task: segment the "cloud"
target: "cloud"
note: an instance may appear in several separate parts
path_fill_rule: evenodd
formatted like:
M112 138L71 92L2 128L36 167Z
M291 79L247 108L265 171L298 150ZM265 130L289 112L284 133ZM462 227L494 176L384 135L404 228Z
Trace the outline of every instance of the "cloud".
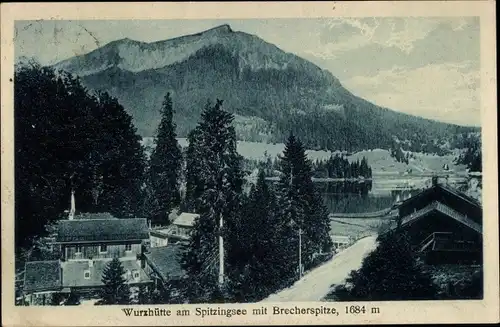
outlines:
M376 76L357 76L344 81L343 84L354 93L378 105L414 115L462 125L480 125L480 99L479 95L480 81L480 72L474 68L474 63L470 61L453 63L434 64L412 69L400 66L395 66L391 69L380 71Z
M320 35L320 44L315 48L304 51L308 54L324 59L335 59L341 56L345 53L371 45L378 45L384 48L392 48L409 56L421 40L425 40L435 29L445 26L452 32L460 32L474 26L479 26L478 20L474 18L424 18L420 17L396 18L374 18L333 18L325 23L322 31Z
M367 45L375 43L387 47L394 47L408 53L412 50L414 42L425 37L438 22L434 20L430 20L418 18L335 18L327 22L320 39L323 44L319 49L312 49L307 52L322 58L335 58L341 53L363 47Z
M410 68L417 68L432 64L441 64L453 62L471 61L479 70L480 56L480 42L479 19L473 18L429 19L422 21L422 19L378 18L377 24L374 19L350 20L338 20L334 22L329 22L327 29L323 28L321 39L323 43L311 48L306 52L302 52L301 55L322 67L329 70L342 81L355 76L370 76L378 74L382 70L388 70L395 66L402 66ZM346 32L331 34L331 25L337 30ZM333 34L339 42L324 43L333 39ZM353 33L352 26L357 26L357 31ZM346 24L349 28L343 28Z

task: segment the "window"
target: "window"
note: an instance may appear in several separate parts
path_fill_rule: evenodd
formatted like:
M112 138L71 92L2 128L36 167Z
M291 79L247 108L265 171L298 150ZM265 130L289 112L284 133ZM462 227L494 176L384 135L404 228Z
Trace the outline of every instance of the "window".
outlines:
M131 244L126 244L125 247L125 251L131 251L132 249L132 248Z
M76 248L75 253L77 254L81 254L82 250L82 246L78 245L76 245Z
M90 272L91 271L87 270L85 271L84 272L84 278L86 279L90 279Z
M100 247L100 252L107 252L107 245L105 244L101 244Z
M139 279L140 277L140 275L138 271L136 270L134 270L133 273L133 278L135 279Z

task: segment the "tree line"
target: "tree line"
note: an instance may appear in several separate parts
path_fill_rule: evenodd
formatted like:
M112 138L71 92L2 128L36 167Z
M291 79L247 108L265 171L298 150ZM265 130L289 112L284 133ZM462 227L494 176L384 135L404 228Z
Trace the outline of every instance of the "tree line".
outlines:
M313 163L313 169L315 177L332 178L347 178L345 179L362 177L365 178L372 178L372 170L364 156L361 160L357 159L358 160L350 162L347 158L343 157L338 154L334 154L328 160L318 160Z
M134 216L140 214L143 208L144 178L146 163L144 152L139 142L140 138L137 134L130 117L116 99L104 92L90 92L81 85L79 78L41 66L35 63L16 67L14 79L15 163L15 238L17 247L30 245L34 237L44 233L45 225L61 218L65 210L69 209L71 189L75 191L77 202L77 210L84 212L107 212L120 217Z
M312 164L307 158L302 142L293 135L289 136L283 155L279 160L280 180L276 186L268 185L263 171L247 197L243 190L242 157L236 152L236 135L233 123L234 115L223 109L223 101L207 102L197 125L189 134L189 144L184 156L176 139L176 127L173 121L174 110L170 94L165 94L153 153L147 161L132 119L116 99L104 92L91 92L83 87L79 78L32 63L16 68L15 77L15 175L16 205L15 212L16 246L20 248L32 245L35 239L46 234L45 227L62 218L69 207L71 190L75 191L78 212L108 212L116 217L147 216L153 223L168 225L170 212L176 208L201 214L195 223L192 237L181 260L188 277L182 294L191 302L234 301L246 302L260 299L294 282L302 270L310 268L331 247L328 213L312 181ZM103 275L116 288L103 295L104 301L119 301L128 295L113 293L121 283L115 280L120 273L118 265ZM224 238L225 277L223 285L218 282L218 235ZM299 233L302 241L302 267L298 269Z
M456 163L466 165L470 172L482 172L482 143L479 135L473 134L462 136L459 142L460 145L463 150L460 154L456 159Z
M351 162L345 157L337 153L331 155L331 157L327 159L320 159L315 161L311 161L311 166L312 176L316 178L336 178L345 179L358 178L362 177L367 179L372 178L372 170L368 163L366 157ZM266 152L264 155L264 160L244 158L243 161L243 168L246 173L249 174L257 169L263 171L266 177L276 177L280 175L280 157L271 158Z

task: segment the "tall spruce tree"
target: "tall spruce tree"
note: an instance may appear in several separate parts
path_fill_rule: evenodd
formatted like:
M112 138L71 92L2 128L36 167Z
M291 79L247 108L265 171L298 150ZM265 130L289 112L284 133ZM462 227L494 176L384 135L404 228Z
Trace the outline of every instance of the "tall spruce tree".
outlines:
M72 163L83 159L89 142L86 142L85 133L86 128L91 121L91 109L85 96L81 97L82 91L69 95L69 86L78 83L71 76L64 74L57 76L52 69L43 67L36 63L16 66L14 87L15 153L15 229L17 246L29 246L35 236L43 234L45 224L57 217L69 206L69 192L68 183Z
M238 215L243 182L241 168L241 159L236 150L236 133L232 125L233 115L223 110L221 100L217 100L215 106L207 105L201 116L201 121L192 134L197 136L190 145L192 152L198 154L197 158L191 158L188 163L196 162L196 189L202 190L201 199L196 205L196 211L200 214L200 218L195 222L189 246L183 258L183 264L191 281L190 297L192 301L222 301L222 293L217 284L219 268L218 237L221 233L227 245L224 252L226 260L226 268L232 264L231 244L235 234L235 221ZM223 228L218 227L222 218L224 222Z
M129 304L131 299L130 289L123 276L125 273L124 269L120 261L115 257L110 261L104 269L101 281L104 285L101 291L101 299L96 303L100 305L125 304Z
M157 136L155 140L156 146L150 158L149 177L150 186L152 189L152 205L151 219L153 223L165 225L169 223L168 216L173 208L180 203L179 183L181 170L182 156L181 150L176 138L175 125L173 118L174 111L172 105L172 100L168 92L163 101L161 112L162 117L158 129Z
M202 155L202 149L200 145L203 143L201 128L195 128L188 134L188 147L186 151L186 191L183 203L183 210L191 212L197 212L197 208L199 207L199 202L204 189L204 185L202 179L202 162L200 159ZM205 109L206 111L208 108L208 103Z
M287 141L281 161L282 174L279 183L279 200L281 227L286 238L282 241L283 253L283 273L291 278L298 276L299 270L299 233L301 233L301 252L303 269L307 269L310 265L316 254L330 250L332 244L329 234L330 227L328 213L312 181L311 163L307 158L302 143L291 134Z
M277 208L276 197L272 189L266 181L264 171L260 169L256 184L252 186L248 197L245 202L244 207L237 223L237 242L233 247L233 255L238 258L237 264L234 265L231 289L233 298L237 302L254 302L262 299L278 289L280 285L278 263L282 260L281 253L276 246L282 238L277 218Z
M100 112L98 116L100 123L100 155L104 157L100 169L102 184L102 193L100 203L97 207L102 211L108 211L117 216L130 216L137 215L141 210L144 194L143 190L146 160L144 150L140 142L141 138L132 123L132 118L118 101L105 92L98 92L97 97Z

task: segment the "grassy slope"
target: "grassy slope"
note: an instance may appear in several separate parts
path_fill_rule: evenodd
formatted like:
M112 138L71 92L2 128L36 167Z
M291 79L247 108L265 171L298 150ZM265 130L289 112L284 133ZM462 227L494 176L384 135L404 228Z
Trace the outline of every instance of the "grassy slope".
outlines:
M411 159L408 165L404 163L397 162L394 158L391 157L388 150L378 149L372 150L364 150L356 153L350 156L348 160L360 160L365 156L375 175L376 174L401 174L412 168L412 174L424 173L443 172L442 168L444 164L448 164L450 171L461 173L465 172L465 166L454 164L454 155L441 156L419 153L415 153L415 159ZM284 147L283 143L272 144L238 141L238 151L243 157L251 159L264 159L266 152L271 158L275 158L283 153ZM308 150L307 153L310 160L328 159L331 155L331 151L324 151ZM183 148L188 145L186 138L178 138L180 144ZM153 143L152 138L144 138L144 144L149 145Z

